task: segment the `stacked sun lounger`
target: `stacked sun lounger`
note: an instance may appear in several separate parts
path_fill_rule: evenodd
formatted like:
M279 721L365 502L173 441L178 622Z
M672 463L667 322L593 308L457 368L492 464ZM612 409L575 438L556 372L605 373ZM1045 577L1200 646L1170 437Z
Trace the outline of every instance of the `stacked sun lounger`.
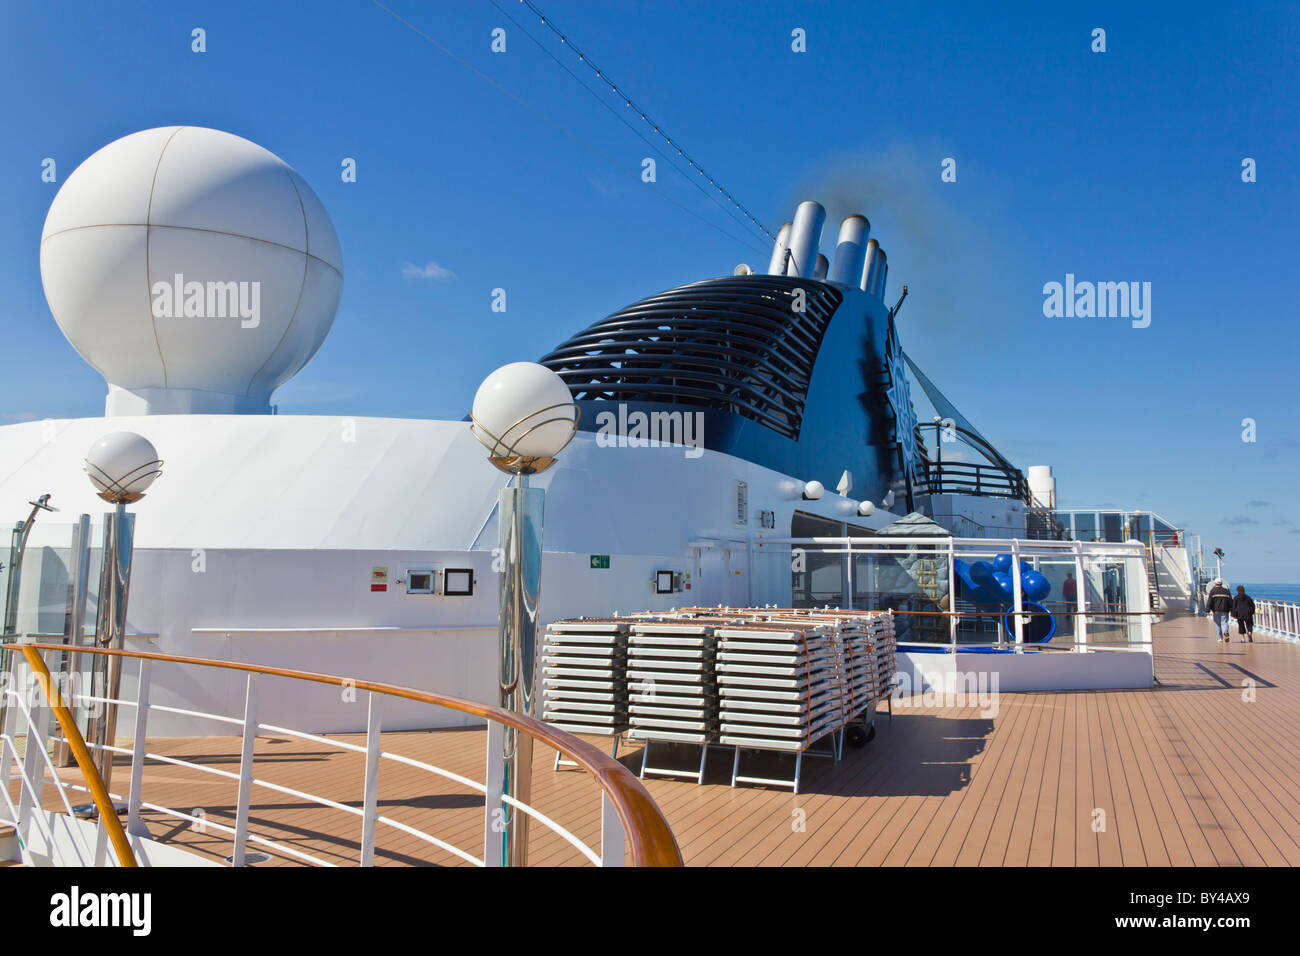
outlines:
M887 695L890 691L896 668L896 641L892 613L873 614L868 625L871 640L875 649L876 663L876 679L881 697Z
M650 741L664 741L707 744L718 740L718 703L715 670L715 640L713 624L686 619L667 620L641 620L632 623L628 640L629 737Z
M834 628L841 669L846 685L846 719L851 720L868 711L874 711L875 702L887 697L895 666L896 646L893 627L893 615L886 611L851 611L835 609L792 608L749 608L729 610L725 612L750 621L812 621L831 624ZM690 608L678 613L701 615L715 615L723 612L708 608Z
M543 643L541 675L543 720L572 733L618 737L628 729L627 651L628 647L628 622L620 619L579 619L549 624Z
M739 747L801 752L826 735L837 731L845 722L846 686L841 676L839 654L833 625L794 620L780 623L755 622L717 628L717 679L719 691L720 743Z

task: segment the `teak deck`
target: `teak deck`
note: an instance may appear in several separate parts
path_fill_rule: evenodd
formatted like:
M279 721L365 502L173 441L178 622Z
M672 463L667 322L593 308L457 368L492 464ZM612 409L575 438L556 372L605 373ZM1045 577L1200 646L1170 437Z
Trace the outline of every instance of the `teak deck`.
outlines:
M1205 618L1178 618L1155 627L1157 687L1149 690L1001 694L996 714L985 714L974 701L957 706L896 706L893 718L881 711L876 739L860 751L846 748L843 762L806 758L801 793L750 785L730 789L731 749L712 752L704 784L648 777L644 784L667 816L688 865L797 866L1137 865L1300 865L1300 646L1257 635L1255 644L1217 644ZM482 854L483 797L444 779L387 761L380 774L379 812L433 834L477 856ZM361 818L254 787L251 831L344 866L358 862ZM270 735L257 741L255 776L360 807L364 757ZM598 847L599 793L577 769L552 770L553 750L537 748L531 804ZM186 811L201 808L209 821L234 826L235 782L155 762L145 769L144 800ZM484 770L484 731L471 729L385 733L383 746L481 781ZM381 823L375 853L375 864L463 865L463 861ZM238 738L152 739L148 750L238 772ZM154 837L220 859L230 854L230 837L154 813L145 814ZM570 845L534 822L530 863L555 866L586 862ZM635 743L619 757L633 771L640 767L641 747ZM791 757L773 757L769 771L788 776ZM129 770L123 759L114 781L124 789ZM296 863L279 855L269 865ZM363 744L365 735L338 735Z

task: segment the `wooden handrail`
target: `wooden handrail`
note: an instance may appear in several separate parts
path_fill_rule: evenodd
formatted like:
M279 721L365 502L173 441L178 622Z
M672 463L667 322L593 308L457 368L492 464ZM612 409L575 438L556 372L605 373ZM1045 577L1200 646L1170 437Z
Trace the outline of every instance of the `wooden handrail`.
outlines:
M101 821L107 832L121 866L129 868L138 866L135 857L103 780L71 713L63 702L61 693L34 644L20 645L5 645L8 649L19 648L40 682L75 760L85 779ZM28 746L33 745L29 736Z
M573 735L536 720L493 705L386 683L235 662L93 647L76 647L60 644L30 643L3 645L11 649L29 648L76 653L98 654L154 661L205 666L361 689L447 708L507 725L556 749L582 767L610 798L623 825L633 866L683 866L682 858L674 836L662 812L636 777L621 764L600 750Z

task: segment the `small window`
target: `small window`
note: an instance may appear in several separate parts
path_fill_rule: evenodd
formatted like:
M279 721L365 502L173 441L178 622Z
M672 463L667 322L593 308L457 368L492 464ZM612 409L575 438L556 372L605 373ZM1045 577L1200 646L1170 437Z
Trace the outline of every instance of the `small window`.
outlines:
M443 592L444 596L471 596L473 592L473 569L454 569L450 568L443 571L444 583Z
M675 575L673 571L669 570L657 570L655 577L655 594L670 594L675 592Z
M436 571L429 569L413 569L406 572L406 591L410 594L431 594L436 593L435 583L436 579Z

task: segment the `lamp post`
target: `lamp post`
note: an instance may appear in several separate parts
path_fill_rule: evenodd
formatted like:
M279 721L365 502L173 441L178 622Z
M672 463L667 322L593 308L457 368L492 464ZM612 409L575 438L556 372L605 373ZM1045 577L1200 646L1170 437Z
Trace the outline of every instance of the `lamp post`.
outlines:
M98 647L119 650L123 648L133 549L134 515L126 512L125 505L140 500L161 471L161 462L153 445L146 438L131 432L115 432L101 438L92 445L85 458L85 470L99 497L115 505L115 510L105 514L95 634L95 643ZM94 655L91 689L103 688L102 696L109 701L92 714L87 733L105 789L110 787L113 755L108 750L116 719L116 699L120 690L121 658L110 655Z
M498 515L500 553L504 562L499 591L499 687L501 707L522 715L535 717L536 634L539 616L544 491L528 485L529 477L547 470L576 433L578 410L566 385L555 372L537 363L518 362L501 367L486 377L476 393L471 414L473 435L488 449L489 461L512 479L500 493ZM532 768L532 738L508 727L504 730L502 793L518 803L528 803ZM501 866L525 866L527 859L527 817L514 806L504 804L500 830Z

